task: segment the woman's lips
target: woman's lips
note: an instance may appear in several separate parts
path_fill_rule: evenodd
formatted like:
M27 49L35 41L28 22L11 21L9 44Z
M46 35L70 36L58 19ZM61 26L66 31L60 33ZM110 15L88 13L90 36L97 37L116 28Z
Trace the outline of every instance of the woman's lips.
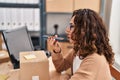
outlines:
M71 35L69 34L67 34L67 38L70 39L71 37Z

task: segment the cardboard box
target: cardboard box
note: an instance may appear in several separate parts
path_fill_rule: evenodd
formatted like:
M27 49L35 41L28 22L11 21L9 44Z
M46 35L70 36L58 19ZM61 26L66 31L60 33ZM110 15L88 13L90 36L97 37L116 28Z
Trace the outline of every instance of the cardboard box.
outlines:
M20 80L50 80L49 75L49 60L48 62L47 56L46 56L44 51L32 51L30 52L21 52L20 55Z
M10 60L9 57L8 52L6 51L0 51L0 63L6 62Z

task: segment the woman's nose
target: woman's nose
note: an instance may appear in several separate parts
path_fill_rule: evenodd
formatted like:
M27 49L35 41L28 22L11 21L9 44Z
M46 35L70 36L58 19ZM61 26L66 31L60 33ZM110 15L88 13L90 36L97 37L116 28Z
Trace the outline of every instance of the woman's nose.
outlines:
M70 32L70 28L68 26L65 31L65 33L69 34L68 33Z

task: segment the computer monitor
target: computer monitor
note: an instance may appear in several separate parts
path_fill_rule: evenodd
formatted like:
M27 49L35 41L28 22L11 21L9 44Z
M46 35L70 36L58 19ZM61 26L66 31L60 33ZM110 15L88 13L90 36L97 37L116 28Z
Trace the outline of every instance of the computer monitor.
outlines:
M10 30L3 31L2 35L3 34L4 41L6 45L8 51L11 61L13 64L14 68L19 68L19 53L23 51L33 51L34 49L31 39L31 38L28 33L27 28L28 27L23 27L19 28Z

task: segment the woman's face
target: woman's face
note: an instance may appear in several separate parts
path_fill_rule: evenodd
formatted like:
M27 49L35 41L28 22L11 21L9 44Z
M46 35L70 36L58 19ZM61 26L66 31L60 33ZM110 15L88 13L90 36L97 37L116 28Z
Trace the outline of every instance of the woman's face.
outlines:
M70 21L70 23L68 27L67 25L66 31L65 31L67 35L67 37L70 43L71 43L75 42L71 39L71 35L74 30L74 24L75 26L74 21L75 16L73 16Z

